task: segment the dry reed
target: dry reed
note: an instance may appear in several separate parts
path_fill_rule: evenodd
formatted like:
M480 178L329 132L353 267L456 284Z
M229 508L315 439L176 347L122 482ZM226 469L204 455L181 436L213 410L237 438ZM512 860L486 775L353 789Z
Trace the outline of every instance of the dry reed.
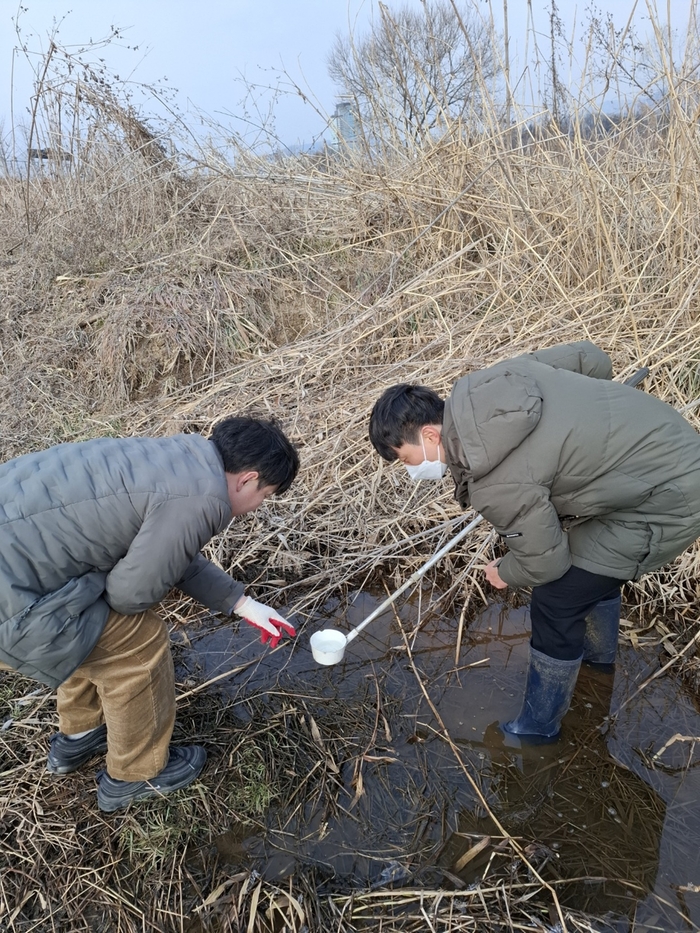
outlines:
M681 409L700 428L700 320L697 313L700 247L697 79L690 51L682 70L667 75L668 94L652 111L631 110L611 134L584 136L575 118L565 133L553 123L502 129L495 102L474 133L449 125L442 136L403 153L397 142L379 164L350 151L272 160L238 148L234 162L211 146L178 158L114 92L82 72L83 90L69 143L53 137L55 123L37 118L36 140L70 150L73 161L34 167L29 175L0 178L0 278L4 299L0 328L1 440L5 458L55 443L98 436L206 430L228 412L256 412L277 417L301 451L302 473L290 492L232 526L208 551L227 570L303 623L329 600L374 583L395 587L446 540L462 518L449 490L417 489L375 457L365 436L370 408L382 389L397 381L419 381L445 393L463 372L539 347L588 337L610 353L619 379L645 364L652 371L644 389ZM204 854L194 867L177 846L139 881L138 815L124 817L131 847L88 805L88 779L48 789L38 780L53 719L50 698L19 678L9 678L6 705L22 722L0 734L2 846L1 923L7 931L53 930L51 916L63 909L61 930L241 930L544 930L564 919L542 913L553 899L522 865L472 891L420 888L317 896L314 876L296 877L296 888L271 884L244 872L224 879ZM668 643L695 636L700 553L696 545L665 569L628 588L626 599L638 629L663 622ZM431 579L434 597L468 618L491 597L474 562L489 530L481 527L468 545L449 557ZM311 797L334 776L326 755L308 731L295 749L269 751L268 763L281 787L285 761L295 774L316 774L300 793ZM186 799L185 816L226 825L237 814L215 789ZM213 696L193 687L181 705L182 735L196 734L196 714L188 718L188 705ZM48 82L41 90L48 115L67 102ZM234 754L225 707L220 712L222 750ZM567 930L591 930L590 921L566 912ZM171 605L173 620L197 610L183 602ZM265 724L253 717L245 735L265 736Z

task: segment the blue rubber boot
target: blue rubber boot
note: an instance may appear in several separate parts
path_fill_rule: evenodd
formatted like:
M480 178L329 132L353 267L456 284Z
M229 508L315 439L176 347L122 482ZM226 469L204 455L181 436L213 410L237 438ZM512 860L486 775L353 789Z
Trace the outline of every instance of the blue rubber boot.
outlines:
M614 598L599 602L586 618L586 626L583 651L583 661L588 665L603 672L609 673L613 671L617 647L621 609L621 595Z
M559 734L561 721L569 708L582 659L581 657L574 660L561 660L549 657L530 646L530 658L522 709L517 718L501 725L504 732L541 743L548 740L555 741Z

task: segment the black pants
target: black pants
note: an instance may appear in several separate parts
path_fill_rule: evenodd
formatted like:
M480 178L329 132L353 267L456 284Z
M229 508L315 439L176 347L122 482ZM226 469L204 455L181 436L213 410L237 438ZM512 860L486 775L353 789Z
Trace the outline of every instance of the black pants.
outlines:
M572 566L560 579L532 588L531 604L532 647L550 657L562 660L574 660L582 655L586 623L585 618L598 602L615 598L620 593L620 587L625 581L594 573Z

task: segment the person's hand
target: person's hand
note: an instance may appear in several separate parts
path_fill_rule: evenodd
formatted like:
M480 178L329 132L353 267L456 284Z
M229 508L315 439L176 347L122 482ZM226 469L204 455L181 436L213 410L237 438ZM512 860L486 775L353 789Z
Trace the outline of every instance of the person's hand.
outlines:
M295 637L296 632L293 626L273 609L249 597L246 597L237 604L233 611L251 625L260 630L262 644L270 643L270 647L275 648L284 634Z
M485 575L488 582L497 589L507 588L508 584L502 580L498 572L498 564L500 563L500 559L495 559L487 564L485 570Z

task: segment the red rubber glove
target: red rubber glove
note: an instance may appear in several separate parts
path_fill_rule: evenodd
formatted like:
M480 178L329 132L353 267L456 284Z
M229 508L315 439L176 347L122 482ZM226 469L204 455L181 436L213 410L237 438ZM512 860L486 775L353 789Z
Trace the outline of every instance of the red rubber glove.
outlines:
M293 626L273 609L246 596L233 611L251 625L260 630L261 634L261 643L265 644L269 641L271 647L275 648L285 633L295 638L296 632Z

